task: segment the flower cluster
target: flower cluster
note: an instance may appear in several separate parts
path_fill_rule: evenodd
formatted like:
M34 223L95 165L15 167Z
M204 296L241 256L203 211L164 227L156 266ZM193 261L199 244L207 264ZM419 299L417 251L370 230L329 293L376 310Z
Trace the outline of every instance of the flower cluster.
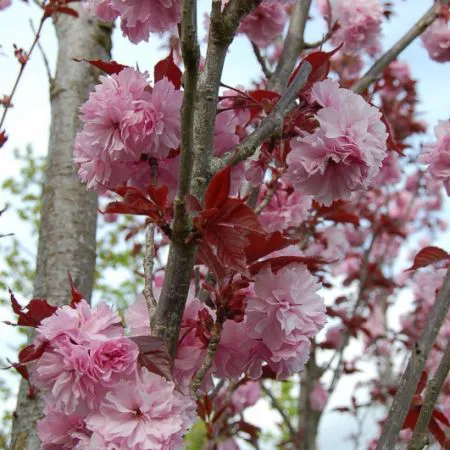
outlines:
M147 75L130 68L126 68L117 74L100 77L101 82L90 95L88 100L81 108L81 119L84 124L83 128L77 135L75 143L74 159L79 168L79 175L89 188L103 191L108 188L114 188L131 180L145 178L148 184L150 168L147 160L151 158L161 161L167 160L170 150L178 148L180 142L181 126L180 110L182 94L165 78L155 83L153 89L147 84Z
M443 19L438 19L429 26L422 35L422 41L429 54L430 58L438 62L445 62L450 61L450 32L449 23Z
M378 109L370 105L360 96L340 87L336 81L326 80L314 84L311 96L321 107L317 114L320 127L312 134L297 138L291 141L292 150L287 157L288 169L286 180L305 194L313 195L315 200L325 205L329 205L336 199L350 199L354 192L365 190L370 184L379 171L386 154L386 145L387 135L386 128L381 119L381 114Z
M420 162L429 164L428 169L429 173L433 179L444 183L444 186L448 195L450 195L450 120L446 121L439 121L434 130L437 140L435 143L424 145L422 154L420 158Z
M333 33L332 40L333 44L338 45L344 42L344 50L348 52L357 52L363 50L367 51L371 56L380 51L380 37L381 25L383 17L383 6L380 0L361 0L357 2L350 0L318 0L319 9L323 15L329 19L333 23L337 22L339 28Z
M285 6L280 2L276 2L272 0L265 0L246 17L242 21L239 28L239 32L246 34L251 41L260 47L266 47L273 43L282 33L287 17Z
M310 341L324 325L326 320L324 301L317 293L321 286L303 264L291 264L274 273L270 266L266 266L257 276L254 285L255 296L249 298L246 312L248 317L246 324L248 335L260 343L255 350L276 372L279 378L283 379L292 374L300 371L309 357Z
M180 21L181 7L181 0L87 0L89 8L100 18L106 21L110 21L120 16L121 20L121 27L123 34L129 38L132 42L137 43L144 41L148 41L150 33L162 33L167 31L174 27Z
M69 449L83 450L100 448L138 450L155 449L166 450L180 447L184 434L195 419L195 404L191 399L176 391L174 383L137 365L139 349L134 342L124 336L119 316L106 305L101 303L96 309L91 309L83 299L74 308L67 306L57 309L54 314L43 320L37 331L35 346L44 346L44 352L36 362L32 375L32 382L44 392L45 405L45 416L38 424L38 434L42 442L42 450Z

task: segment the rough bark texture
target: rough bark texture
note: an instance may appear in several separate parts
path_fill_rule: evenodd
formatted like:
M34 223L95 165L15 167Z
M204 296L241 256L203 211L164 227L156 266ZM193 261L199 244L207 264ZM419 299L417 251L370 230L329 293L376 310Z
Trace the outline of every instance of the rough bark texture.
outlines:
M89 59L108 58L111 48L111 26L83 16L76 19L67 15L59 15L54 21L59 46L56 76L50 89L51 109L51 123L49 147L46 168L46 180L43 187L41 218L34 290L34 296L48 299L54 305L67 304L69 297L68 271L79 289L88 300L91 295L94 281L97 195L88 191L78 180L72 161L73 141L80 122L77 117L80 105L86 100L98 74L87 63L75 63L72 58L84 58ZM40 446L35 427L37 421L42 415L43 406L41 398L28 399L28 389L26 383L21 383L20 387L12 437L11 450L38 450Z

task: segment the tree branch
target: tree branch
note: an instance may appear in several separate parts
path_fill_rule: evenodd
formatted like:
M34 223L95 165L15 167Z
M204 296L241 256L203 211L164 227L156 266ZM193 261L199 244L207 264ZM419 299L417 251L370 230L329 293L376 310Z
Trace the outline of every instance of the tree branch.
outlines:
M435 3L419 20L396 44L376 61L375 63L356 84L352 88L353 91L360 94L366 90L372 82L376 80L378 77L389 64L396 59L399 54L414 40L424 32L434 21L439 15L440 11L440 7L439 3ZM442 0L442 4L448 5L449 0Z
M304 48L304 33L312 0L297 0L293 10L287 35L285 39L281 56L277 66L269 82L268 88L281 93L286 87L290 76L294 69L296 62Z
M200 387L207 373L211 367L219 345L225 319L225 315L220 310L218 312L217 318L212 330L211 335L206 354L204 361L202 365L196 373L192 380L190 387L191 387L191 392L195 395Z
M194 85L194 81L185 88L197 89L183 111L182 122L182 159L180 170L180 184L175 203L175 213L172 242L170 247L164 282L154 319L154 333L166 340L169 353L174 358L182 318L188 293L195 260L196 244L186 239L190 231L190 220L185 209L184 197L190 191L202 201L208 180L205 174L209 173L213 150L214 130L219 89L224 63L229 46L233 40L241 19L262 1L260 0L231 0L222 12L222 0L213 0L211 14L205 69ZM196 0L183 0L182 15L182 44L183 58L187 58L188 64L193 52L196 15ZM194 72L194 63L187 67L187 71ZM188 159L188 148L192 150ZM187 166L182 165L188 160ZM194 80L194 73L190 75Z
M450 343L449 341L443 354L438 368L433 378L428 385L424 402L419 415L410 444L409 450L421 450L425 445L428 435L428 425L442 388L445 382L450 369Z
M150 323L155 310L157 306L156 300L154 296L152 283L153 281L153 272L155 251L154 240L154 224L148 223L146 231L146 240L144 262L144 287L143 294L145 298L147 305L150 319Z
M399 388L397 392L390 410L377 446L375 450L392 450L395 446L397 438L406 417L420 377L434 342L445 319L450 308L450 269L448 269L442 286L433 305L424 329L419 339L415 345L406 368L401 379Z
M257 149L264 141L270 137L282 126L285 114L287 109L294 101L300 90L305 84L313 67L305 60L301 66L295 78L269 115L264 118L254 132L249 135L236 149L234 152L222 160L216 161L216 168L221 168L226 165L234 165L252 156Z
M273 407L278 411L282 418L284 423L288 429L291 440L295 441L296 432L288 416L283 407L278 400L266 386L261 382L261 389L270 399Z
M257 60L260 65L264 75L269 80L272 75L271 71L268 69L265 58L263 56L258 46L252 41L251 42L252 48L254 53Z

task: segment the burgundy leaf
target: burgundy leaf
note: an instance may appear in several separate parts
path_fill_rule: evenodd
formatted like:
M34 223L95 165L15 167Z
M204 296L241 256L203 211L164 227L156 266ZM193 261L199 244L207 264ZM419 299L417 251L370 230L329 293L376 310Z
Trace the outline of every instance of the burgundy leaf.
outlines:
M217 208L221 208L227 200L229 196L231 179L230 181L231 167L228 166L222 170L214 175L209 184L206 191L205 196L205 209Z
M171 49L169 56L163 60L159 61L154 68L154 77L155 83L166 77L174 86L178 91L181 87L182 79L182 73L178 66L175 64L173 56L173 49Z
M80 62L84 61L96 67L101 70L110 75L119 73L121 71L130 66L120 64L115 61L92 60L80 59L74 59L75 61Z
M275 251L278 251L291 245L295 245L299 240L290 239L283 236L281 232L278 231L273 233L264 235L258 235L254 234L249 236L249 244L245 250L248 262L251 263Z
M51 316L58 308L48 304L47 300L41 299L32 299L26 307L22 308L16 299L11 290L9 290L10 294L11 302L13 310L19 317L17 325L22 326L36 327L40 325L41 321L46 318Z
M450 255L444 250L438 247L428 246L419 251L419 253L415 257L413 266L406 270L407 271L417 270L417 269L428 266L428 265L436 263L443 260L450 259Z
M76 306L84 297L81 293L75 286L72 278L70 273L68 273L69 281L71 289L71 296L70 307L75 308Z
M311 271L317 271L319 267L329 261L322 260L318 258L305 256L279 256L254 263L249 267L250 273L255 274L259 272L262 268L268 264L270 264L272 272L275 273L287 265L295 263L299 263L307 265L308 269Z
M171 364L171 360L166 348L166 346L163 338L152 336L137 336L129 338L138 345L139 351L139 362L151 372L164 377L169 380L172 380Z

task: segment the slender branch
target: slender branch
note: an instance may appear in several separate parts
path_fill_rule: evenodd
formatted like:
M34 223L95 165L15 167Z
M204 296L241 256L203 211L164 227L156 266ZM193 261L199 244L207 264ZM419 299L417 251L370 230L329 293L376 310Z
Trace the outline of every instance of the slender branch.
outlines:
M183 61L185 66L184 81L184 92L181 113L182 130L181 145L181 156L179 174L179 182L176 197L174 201L174 217L172 239L164 284L155 313L152 318L152 333L166 338L169 354L175 355L182 314L184 310L191 277L195 254L195 247L193 243L186 244L186 239L190 231L191 225L189 216L184 203L185 196L189 194L194 160L194 116L193 112L196 106L198 78L198 70L200 55L197 33L197 0L183 0L182 5L181 38L181 46Z
M424 329L412 352L407 366L400 381L400 385L395 397L378 443L375 450L391 450L395 447L395 443L403 424L407 414L419 380L434 342L445 319L450 308L450 269L448 269L442 286L433 305Z
M154 296L152 283L153 281L153 272L155 252L154 239L154 234L155 228L153 224L149 223L146 230L146 240L144 261L143 265L144 269L144 287L143 294L145 298L147 304L150 320L151 321L153 315L156 308L157 304L156 300Z
M440 14L440 5L438 1L436 4L432 6L406 34L383 55L382 55L357 83L352 87L353 91L360 94L366 90L372 82L376 80L378 77L389 64L396 59L399 54L413 41L425 31L434 21ZM449 0L442 0L442 4L448 5Z
M270 399L273 407L278 411L282 418L284 423L289 431L290 439L295 440L296 432L286 412L283 407L278 400L266 386L261 382L261 389Z
M20 63L21 65L19 72L10 94L8 95L10 105L4 105L4 110L0 119L0 131L4 124L6 116L11 104L12 104L12 100L16 91L23 74L24 70L39 39L45 20L48 17L44 15L41 19L39 23L39 27L38 28L31 46L23 62Z
M269 89L280 92L284 91L287 85L290 76L294 69L295 64L301 53L304 47L304 34L306 23L308 18L312 0L297 0L292 12L291 19L287 35L285 39L280 59L274 73L269 82Z
M205 174L209 173L213 150L214 130L219 89L224 63L229 46L233 40L241 19L262 1L260 0L230 0L222 12L222 0L213 0L211 14L205 68L198 80L193 64L187 67L196 83L192 82L187 88L196 90L189 107L185 109L182 119L182 153L189 164L185 168L183 158L180 167L181 175L179 188L175 203L175 213L172 242L170 247L164 282L154 320L155 324L154 333L166 340L169 353L174 358L183 314L191 280L195 260L196 246L194 242L188 242L187 237L190 231L190 220L185 209L184 196L190 191L202 201L208 180ZM196 25L196 0L183 0L182 11L182 45L183 57L189 60L194 42L193 38ZM187 145L192 158L187 158Z
M272 76L272 72L268 69L266 61L261 52L258 46L252 41L251 44L256 58L261 67L262 70L266 78L268 79Z
M211 335L206 354L205 359L202 365L196 373L192 380L190 387L193 394L195 395L200 387L207 373L211 367L219 345L224 322L226 318L224 314L219 310L217 314L217 318L212 330Z
M42 57L46 71L50 87L53 83L53 78L52 76L49 62L44 50L38 39L37 41L37 45ZM37 32L33 24L33 22L30 18L29 22L32 31L36 38Z
M270 114L264 118L254 132L249 135L236 149L235 152L216 164L217 166L234 165L252 156L257 149L264 141L270 137L282 126L285 114L288 108L294 101L300 90L305 84L313 67L305 60L301 66L296 76L276 105Z
M450 343L449 341L443 354L438 368L433 378L428 385L424 402L419 415L410 444L409 450L421 450L424 446L428 436L428 430L427 428L440 393L450 370Z
M268 206L271 200L275 194L278 186L278 181L282 174L280 173L279 173L272 179L270 187L268 187L265 197L262 200L259 205L258 205L254 208L255 214L259 215L260 214L262 213L264 209Z

